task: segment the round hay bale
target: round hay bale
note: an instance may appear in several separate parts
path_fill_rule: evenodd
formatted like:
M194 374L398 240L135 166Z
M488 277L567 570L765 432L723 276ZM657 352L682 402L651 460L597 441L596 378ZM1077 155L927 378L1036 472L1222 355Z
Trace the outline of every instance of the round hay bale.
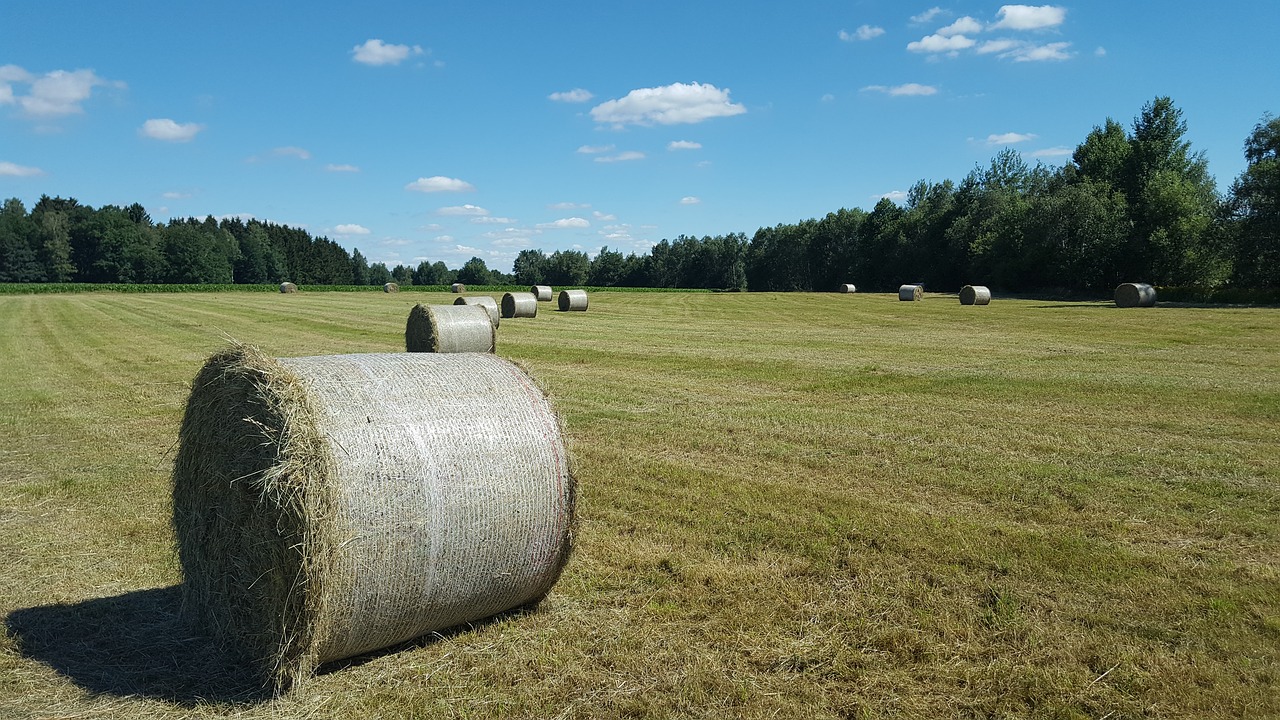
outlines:
M384 284L383 289L385 293L397 293L400 289L398 284L394 282L389 282Z
M182 573L183 608L199 628L279 693L309 676L320 663L351 657L539 601L551 590L571 552L576 489L557 418L542 390L518 367L494 355L375 354L273 359L250 347L236 346L212 356L196 376L182 422L173 475L173 521Z
M464 284L455 282L451 286L451 292L458 294L465 292L466 288Z
M588 296L585 290L578 289L562 290L558 296L558 309L561 311L581 311L585 312L588 308Z
M501 317L506 318L522 318L527 317L531 318L536 316L538 303L537 298L533 293L517 292L508 292L503 295L501 302Z
M500 324L500 310L496 301L491 296L471 296L455 298L453 305L475 305L483 307L489 312L491 323L497 328Z
M496 341L496 330L487 310L481 305L427 305L417 304L410 310L405 331L405 345L408 352L454 353L471 352L489 353L494 352Z
M962 305L988 305L991 300L991 291L985 286L975 286L967 285L961 288L959 295L959 300Z
M1117 307L1154 307L1156 303L1156 290L1152 285L1144 283L1122 283L1115 290L1114 300Z
M289 282L282 282L279 288L281 293L296 293L299 291L295 283Z
M837 292L842 293L856 293L856 286L853 284L846 283L838 286L837 288Z
M551 286L541 285L534 285L530 287L530 292L535 295L539 302L550 302L553 298L553 289Z
M916 284L909 284L900 286L899 293L899 301L918 301L922 300L923 294L923 286Z

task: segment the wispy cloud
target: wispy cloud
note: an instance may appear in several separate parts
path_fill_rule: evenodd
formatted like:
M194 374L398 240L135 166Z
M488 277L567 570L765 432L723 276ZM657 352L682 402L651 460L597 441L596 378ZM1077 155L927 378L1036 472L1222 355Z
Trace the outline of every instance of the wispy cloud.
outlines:
M864 41L870 40L885 34L885 29L881 27L864 24L851 33L843 29L838 32L838 36L840 40L845 42Z
M615 149L614 145L595 146L583 145L576 150L576 153L581 154L599 154L609 152Z
M1031 157L1038 158L1058 158L1072 155L1073 151L1071 148L1063 146L1057 146L1055 147L1040 149L1030 153Z
M570 217L556 220L552 222L536 224L536 228L541 229L584 229L590 227L590 222L584 218L576 217Z
M1038 136L1034 134L1024 134L1013 132L1007 132L1000 134L992 134L987 137L986 142L988 146L1015 144L1035 139Z
M370 229L358 224L339 224L334 229L334 233L340 235L367 235L371 233Z
M747 112L745 106L730 101L730 89L720 89L713 85L695 82L690 84L676 83L666 86L633 90L624 97L607 101L596 106L590 112L593 119L600 123L612 124L616 126L633 125L656 125L692 124L718 117L734 116Z
M352 173L356 173L360 172L359 167L348 164L327 164L324 169L329 172Z
M463 204L465 205L442 207L436 211L436 215L449 216L488 216L490 211L482 207L471 204Z
M44 171L36 167L24 166L5 161L0 163L0 176L17 177L30 177L43 175Z
M587 102L595 96L592 93L584 89L578 88L569 91L557 92L552 93L547 97L553 101L569 103L582 103Z
M91 97L94 87L126 88L125 83L105 79L97 75L93 70L81 69L73 71L57 70L38 76L16 65L0 65L0 105L16 104L28 117L43 118L56 117L83 113L83 103ZM18 85L29 86L26 93L19 92Z
M701 143L690 141L679 140L668 143L667 148L669 151L684 150L695 150L700 149L703 147Z
M632 161L644 159L646 157L645 153L637 151L625 151L614 155L602 156L594 158L595 162L602 163L611 163Z
M566 210L587 209L592 206L588 203L561 202L548 205L547 208L553 210Z
M895 203L901 203L907 199L908 195L907 191L894 190L881 194L872 196L872 199L876 200L887 199Z
M1025 30L1035 30L1058 26L1065 22L1066 9L1062 7L1049 5L1040 6L1018 5L1003 5L997 12L997 21L991 28L996 29Z
M977 42L963 35L946 36L939 34L931 34L919 40L908 43L907 48L910 52L925 53L934 53L957 52L974 46Z
M475 187L470 183L459 179L440 176L433 176L418 179L406 185L405 190L428 193L443 192L466 192L475 191Z
M178 123L171 119L165 118L147 120L139 130L140 134L145 137L168 142L187 142L191 140L203 129L203 125L195 123Z
M937 87L915 83L907 83L902 85L894 86L872 85L861 88L862 91L871 92L879 92L887 94L891 96L928 96L936 94L938 91Z
M422 55L426 53L422 47L415 45L388 44L379 39L369 39L365 43L355 46L351 51L354 61L363 64L372 66L397 65L412 55Z
M679 202L680 205L696 205L702 203L701 199L695 196L685 196L680 199Z
M295 157L302 160L309 160L311 157L311 153L303 148L290 146L280 147L272 149L272 155L284 157Z
M910 20L912 23L921 24L930 22L936 17L945 13L943 9L935 6L917 15L911 17Z

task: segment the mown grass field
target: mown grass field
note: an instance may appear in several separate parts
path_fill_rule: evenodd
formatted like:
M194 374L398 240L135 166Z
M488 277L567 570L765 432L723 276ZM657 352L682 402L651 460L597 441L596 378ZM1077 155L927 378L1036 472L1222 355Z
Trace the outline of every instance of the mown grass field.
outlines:
M147 718L833 717L1256 718L1280 716L1280 309L1166 307L1120 310L1110 304L998 300L988 307L961 307L952 295L901 304L892 295L593 293L588 313L557 313L544 303L536 319L503 321L497 352L522 364L547 388L565 421L581 486L579 543L560 583L535 613L500 618L336 668L279 700L252 699L176 614L178 571L169 523L168 476L188 385L206 356L233 338L281 355L400 351L410 305L452 295L311 294L9 295L0 301L0 718Z

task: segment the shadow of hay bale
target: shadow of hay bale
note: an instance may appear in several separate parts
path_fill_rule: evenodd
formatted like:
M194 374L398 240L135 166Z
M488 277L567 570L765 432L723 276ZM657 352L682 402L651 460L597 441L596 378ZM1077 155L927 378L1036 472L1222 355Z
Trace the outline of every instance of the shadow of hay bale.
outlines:
M204 702L255 703L270 698L262 679L228 664L226 657L205 638L195 634L180 616L180 587L170 587L137 591L70 604L48 605L16 610L10 613L4 623L24 656L47 665L87 691L122 696L139 696L189 705Z

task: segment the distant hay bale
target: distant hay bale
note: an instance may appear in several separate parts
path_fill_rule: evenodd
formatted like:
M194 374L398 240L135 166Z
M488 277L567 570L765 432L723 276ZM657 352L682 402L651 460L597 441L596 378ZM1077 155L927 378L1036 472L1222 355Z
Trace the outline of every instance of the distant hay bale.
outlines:
M586 291L581 289L572 289L570 290L562 290L558 296L558 309L561 311L581 311L585 312L588 308L588 296Z
M1115 290L1114 300L1117 307L1154 307L1156 303L1156 290L1152 285L1144 283L1122 283Z
M535 295L539 302L550 302L553 298L553 289L551 286L541 285L534 285L530 287L530 292Z
M465 292L466 288L464 284L455 282L451 286L451 292L458 294Z
M959 300L962 305L988 305L991 300L991 291L985 286L975 286L967 285L961 288L959 295Z
M484 308L489 313L492 324L497 328L500 324L500 310L496 301L491 296L470 296L456 298L453 305L476 305Z
M454 353L473 352L490 353L495 350L496 330L487 310L482 305L427 305L417 304L410 310L405 331L405 344L407 352Z
M900 285L899 294L899 301L918 301L922 300L923 294L923 286L916 284Z
M508 292L503 295L501 302L501 317L506 318L531 318L536 316L538 301L535 294L524 292Z
M309 676L320 664L362 654L539 601L551 590L571 552L576 489L557 417L541 389L518 367L494 355L373 354L273 359L250 347L236 346L212 356L196 376L181 426L172 484L173 524L182 569L183 612L236 662L280 693Z
M282 282L279 288L281 293L296 293L299 291L295 283L289 282Z
M400 289L398 284L394 282L389 282L384 284L383 289L385 293L397 293Z
M856 293L856 286L853 284L846 283L838 286L837 292L842 293Z

